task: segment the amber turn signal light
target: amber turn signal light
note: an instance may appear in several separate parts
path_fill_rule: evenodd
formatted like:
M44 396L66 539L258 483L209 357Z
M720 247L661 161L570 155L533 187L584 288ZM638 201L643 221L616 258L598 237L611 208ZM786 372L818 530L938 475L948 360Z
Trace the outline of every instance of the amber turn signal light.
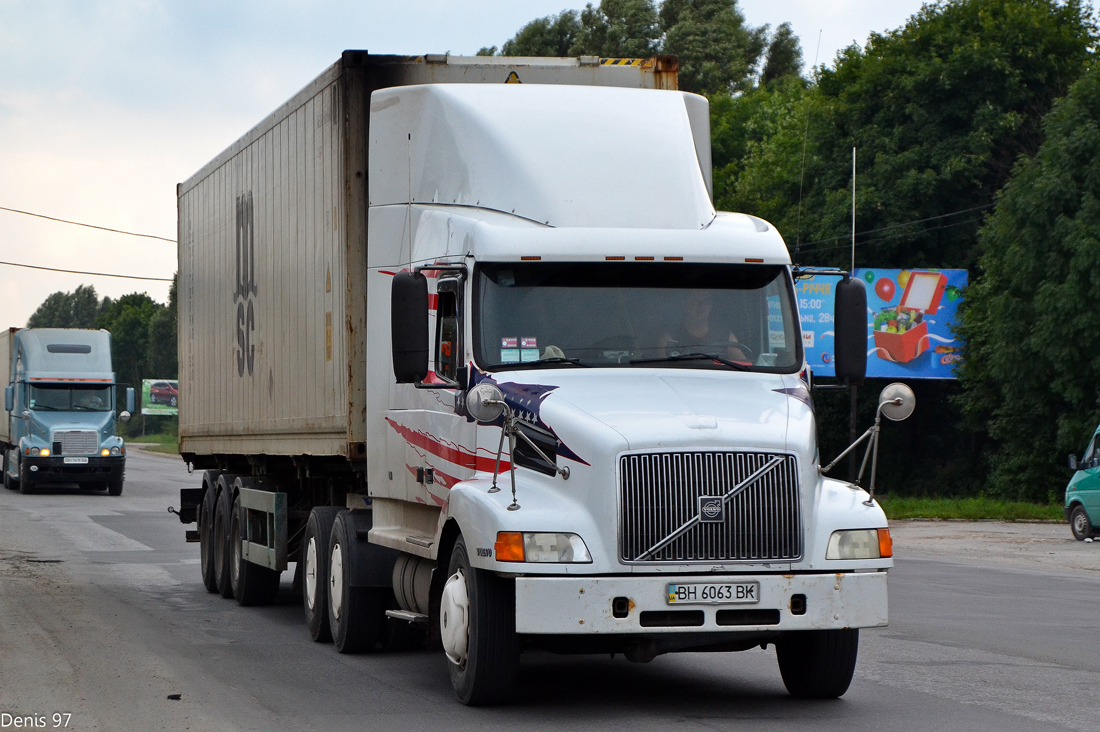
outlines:
M892 557L892 539L888 528L881 528L877 530L879 543L880 557L885 558Z
M524 539L522 532L498 532L496 541L494 545L495 560L503 562L525 562Z

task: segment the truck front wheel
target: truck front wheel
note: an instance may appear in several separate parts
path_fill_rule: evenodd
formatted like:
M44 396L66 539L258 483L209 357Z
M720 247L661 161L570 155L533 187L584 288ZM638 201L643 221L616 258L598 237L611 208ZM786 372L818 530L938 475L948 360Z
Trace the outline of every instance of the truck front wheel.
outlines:
M3 483L5 488L9 490L19 490L19 479L11 477L10 470L11 450L4 450L3 457Z
M22 494L31 494L35 493L35 486L30 477L30 472L25 464L21 464L20 471L19 489Z
M333 524L329 546L329 596L328 611L330 631L338 651L342 653L352 653L373 650L378 641L383 617L383 593L379 588L352 586L352 578L358 574L356 563L366 561L366 552L359 551L356 533L348 511L340 511Z
M518 672L520 649L519 640L515 630L515 605L514 582L502 579L490 572L472 567L464 540L460 535L451 554L448 577L443 590L439 615L442 640L447 656L451 680L457 699L463 704L475 706L505 702L512 696Z
M775 645L782 678L789 693L794 697L823 699L840 697L848 690L854 673L858 649L858 629L837 629L835 630L801 631L787 633Z
M243 555L243 543L247 537L245 530L247 519L246 513L238 496L234 501L230 529L230 544L231 554L230 579L234 596L239 604L243 606L270 604L278 594L280 575L278 571L247 561Z
M334 521L340 509L332 506L318 506L313 508L308 518L299 561L303 565L301 586L303 595L303 606L309 631L313 640L319 642L327 642L332 640L328 620L328 598L327 583L329 578L328 543Z
M1087 513L1081 504L1076 504L1073 509L1070 516L1070 525L1073 536L1079 541L1092 537L1094 530Z
M121 478L116 481L111 481L107 483L107 491L110 496L118 496L122 495L124 482Z

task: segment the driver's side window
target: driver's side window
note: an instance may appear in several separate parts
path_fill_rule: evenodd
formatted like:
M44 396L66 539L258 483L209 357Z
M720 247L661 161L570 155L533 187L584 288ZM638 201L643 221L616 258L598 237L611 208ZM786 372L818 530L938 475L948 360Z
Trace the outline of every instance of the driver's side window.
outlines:
M459 360L462 356L459 341L459 328L457 280L444 280L439 283L437 302L437 320L435 353L436 375L450 381L456 381Z

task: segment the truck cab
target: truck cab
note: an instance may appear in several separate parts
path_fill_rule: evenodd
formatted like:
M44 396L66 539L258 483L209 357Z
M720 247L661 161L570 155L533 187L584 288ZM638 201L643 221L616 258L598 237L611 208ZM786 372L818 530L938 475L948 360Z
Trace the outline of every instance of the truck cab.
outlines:
M128 420L134 403L133 389L125 389L126 410L116 414L116 401L120 396L111 361L111 337L107 331L44 328L14 330L5 333L10 378L4 392L7 431L3 438L3 478L6 487L31 494L40 485L55 483L75 483L84 488L103 489L116 496L122 493L125 467L125 444L115 433L117 419Z

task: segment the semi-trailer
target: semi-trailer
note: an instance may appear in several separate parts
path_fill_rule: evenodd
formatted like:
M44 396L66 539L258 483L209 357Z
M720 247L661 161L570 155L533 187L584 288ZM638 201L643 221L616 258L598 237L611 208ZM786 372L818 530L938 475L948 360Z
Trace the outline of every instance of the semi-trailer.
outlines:
M675 59L536 59L378 56L348 50L335 65L178 187L180 453L201 475L201 485L181 491L181 521L196 524L205 588L246 605L269 602L293 562L309 634L348 653L422 640L443 652L459 702L498 703L513 693L520 656L529 647L572 653L622 653L635 662L678 650L746 650L774 643L784 683L795 696L836 697L850 686L861 628L886 625L891 546L885 514L864 488L823 477L795 290L798 275L779 232L758 217L715 211L712 202L708 100L675 90ZM858 383L866 364L866 305L862 284L845 277L836 296L837 374Z

